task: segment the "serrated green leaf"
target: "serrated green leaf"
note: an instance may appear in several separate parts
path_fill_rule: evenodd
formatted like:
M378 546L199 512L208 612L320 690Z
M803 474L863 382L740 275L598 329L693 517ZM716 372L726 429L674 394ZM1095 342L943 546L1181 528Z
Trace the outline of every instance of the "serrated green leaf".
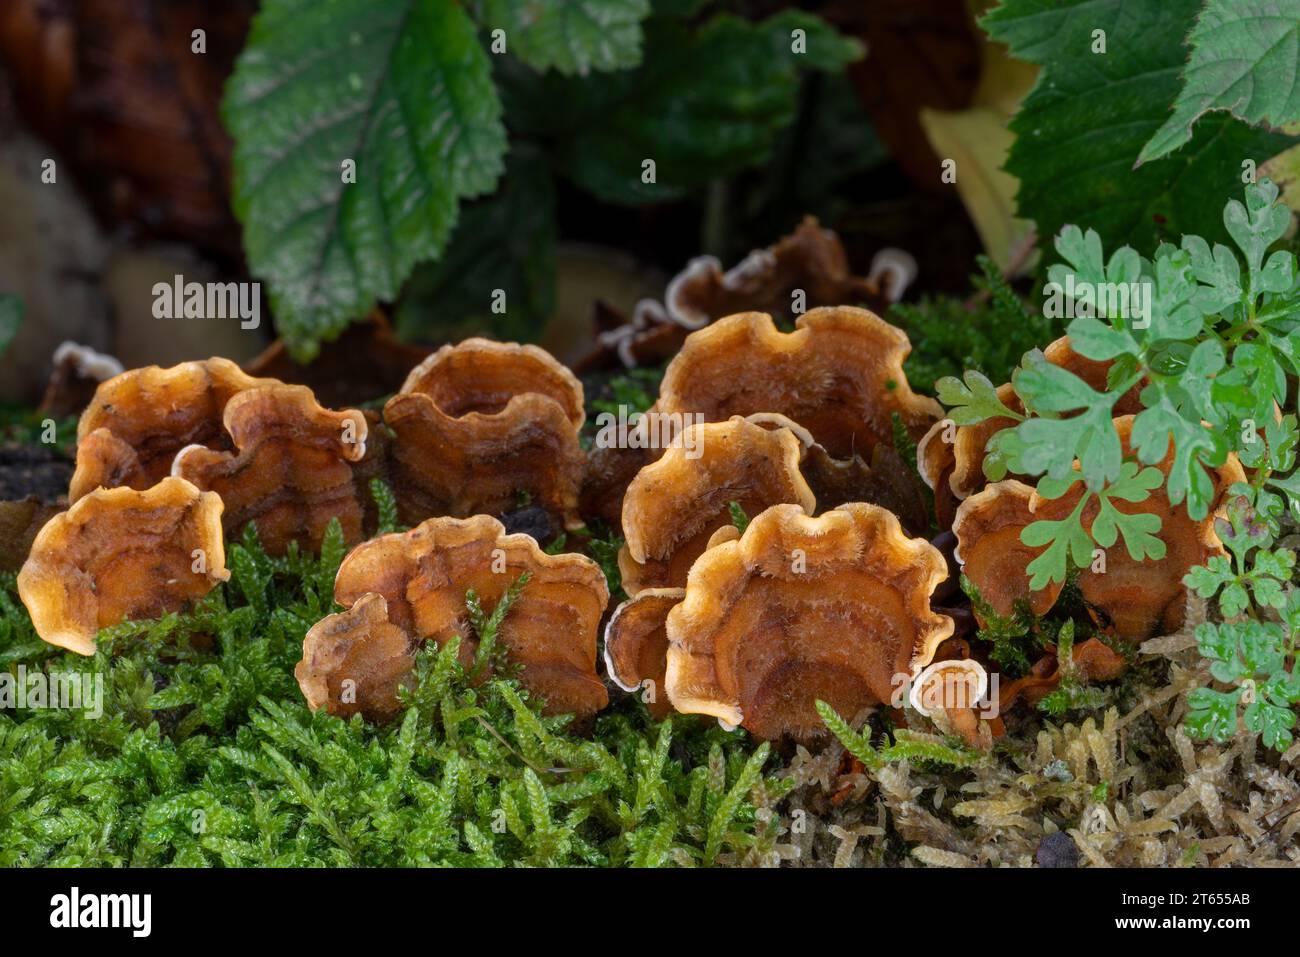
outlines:
M1143 147L1139 160L1143 162L1162 157L1187 143L1198 120L1209 111L1228 111L1249 124L1279 126L1300 118L1300 0L1207 0L1187 39L1192 52L1184 74L1185 83L1173 106L1173 114Z
M1214 241L1227 237L1218 209L1202 200L1239 181L1244 159L1261 163L1286 149L1295 138L1252 128L1226 113L1214 113L1202 119L1186 149L1133 169L1143 147L1169 118L1168 108L1178 95L1186 53L1183 43L1200 8L1200 0L1118 4L1110 0L1004 0L980 21L994 41L1008 44L1014 56L1044 66L1035 85L1010 126L1017 136L1005 167L1020 180L1017 214L1035 221L1044 241L1070 222L1094 227L1105 245L1150 248L1158 237L1193 233ZM1105 30L1105 53L1093 53L1094 30Z
M538 70L555 69L564 74L585 75L592 71L610 71L636 66L641 60L642 22L650 12L650 0L485 0L481 21L488 30L505 30L507 50Z
M379 300L393 300L416 263L439 255L451 233L461 200L491 191L500 175L506 139L490 63L462 6L437 0L340 0L327 4L306 0L266 0L225 92L223 114L234 141L234 208L244 227L244 242L251 272L267 282L278 329L298 358L306 359ZM356 183L344 183L341 164L355 162Z

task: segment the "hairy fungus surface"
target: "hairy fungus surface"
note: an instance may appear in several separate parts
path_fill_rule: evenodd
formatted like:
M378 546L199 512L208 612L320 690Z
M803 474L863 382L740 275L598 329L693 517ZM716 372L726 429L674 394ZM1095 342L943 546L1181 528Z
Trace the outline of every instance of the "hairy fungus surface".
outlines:
M29 556L18 576L18 591L42 640L84 655L93 655L97 630L128 620L154 618L176 611L206 594L217 582L227 580L221 524L222 502L216 494L203 492L180 478L167 478L145 492L126 488L96 489L48 522L36 537Z
M365 457L368 421L359 410L335 412L322 408L306 386L277 384L244 390L228 400L222 417L236 451L217 451L198 444L185 447L175 457L171 473L201 488L219 493L225 506L224 527L232 536L253 521L268 552L281 555L293 540L309 550L318 550L329 521L338 518L347 542L361 539L365 491L354 484L352 464Z
M429 520L407 532L382 536L359 545L342 561L335 584L335 600L350 610L368 594L384 597L383 614L371 607L359 620L361 632L332 616L312 628L320 642L330 635L344 634L362 645L372 640L363 633L377 622L387 622L404 632L412 648L429 639L443 645L459 636L461 659L472 663L479 646L465 602L471 588L487 612L524 573L530 576L499 626L495 641L530 692L544 699L547 713L593 714L608 703L606 688L595 672L597 630L609 596L603 573L595 562L576 554L547 555L528 534L507 535L497 519L481 515L466 519L444 517ZM361 648L350 653L365 661L386 659L389 653ZM361 711L380 713L389 706L386 699L359 703ZM314 675L313 695L333 679ZM327 670L335 658L327 655L318 659ZM305 656L304 675L316 668ZM383 629L385 643L392 635Z
M401 392L387 402L383 418L395 434L391 457L392 475L403 521L412 524L431 516L466 516L478 513L498 514L514 507L521 492L530 495L533 504L574 519L585 461L577 438L585 417L582 385L571 372L539 347L471 338L457 345L443 347L410 372Z
M230 360L216 358L190 362L164 369L154 366L130 370L102 383L80 419L77 432L76 468L68 494L73 503L97 488L125 486L138 490L148 489L170 474L175 454L190 444L217 449L230 448L221 420L226 405L234 395L249 388L274 384L274 380L252 378Z
M669 612L685 595L684 588L649 588L619 605L606 626L604 640L606 669L609 676L619 687L628 692L640 691L651 713L658 721L674 711L664 685L668 644L666 625Z
M1205 564L1211 556L1226 554L1213 528L1218 505L1201 521L1190 519L1184 504L1172 506L1163 485L1141 502L1112 501L1113 506L1126 515L1141 512L1159 517L1161 526L1157 536L1165 545L1165 554L1161 559L1134 560L1121 536L1088 566L1079 570L1078 584L1083 597L1099 626L1126 640L1139 641L1180 627L1186 594L1182 579L1191 567ZM1011 615L1018 600L1026 600L1034 614L1043 614L1054 605L1062 589L1059 583L1031 592L1027 567L1046 546L1026 546L1020 540L1021 531L1036 520L1062 520L1074 510L1085 491L1080 481L1058 499L1046 500L1025 484L1013 479L995 483L961 503L954 528L959 544L957 556L965 573L997 615ZM1215 503L1221 502L1229 486L1246 478L1238 461L1233 457L1212 473L1216 486ZM1094 497L1079 516L1084 529L1090 532L1100 508ZM1133 419L1130 414L1114 420L1126 453ZM1157 467L1167 474L1172 462L1172 452Z
M983 466L988 442L998 432L1016 425L1016 420L1005 416L996 416L971 425L956 426L946 419L936 422L921 439L917 448L917 462L919 473L936 495L936 510L941 524L950 524L958 503L986 486ZM1073 373L1095 390L1105 391L1111 363L1087 359L1073 350L1066 335L1050 343L1043 351L1044 358L1050 363ZM1143 384L1137 384L1116 403L1116 416L1135 414L1143 408L1138 397ZM996 389L998 399L1012 412L1023 413L1024 409L1011 383L1005 383Z
M799 468L804 446L791 428L766 428L736 415L725 422L696 424L656 462L641 469L629 486L623 502L622 527L626 542L618 557L624 589L633 597L644 588L684 587L690 566L706 548L710 538L719 528L732 525L731 502L737 503L746 515L754 515L775 504L791 503L812 515L817 503Z
M389 621L387 603L382 594L368 593L359 598L348 611L328 616L310 629L304 639L303 658L295 667L295 675L312 711L324 707L333 714L344 718L360 712L369 720L379 722L390 718L399 710L398 687L409 681L414 664L414 645L406 631Z
M667 622L668 649L665 682L671 703L680 712L710 714L729 726L741 725L760 738L810 740L825 732L814 701L823 699L843 715L856 715L865 705L889 702L901 676L912 678L933 656L937 647L953 630L952 620L930 610L930 593L948 575L943 556L926 541L905 537L895 516L880 507L854 502L814 518L795 505L776 505L753 518L739 540L716 545L701 555L690 571L683 600L670 611Z
M666 370L655 409L662 413L702 413L707 421L721 421L736 415L777 412L804 426L833 457L846 458L856 454L868 459L876 444L893 444L892 413L898 413L912 438L919 439L943 412L936 400L913 393L901 366L911 348L905 333L866 310L850 307L813 309L798 318L794 332L779 332L770 316L753 312L733 315L691 334Z

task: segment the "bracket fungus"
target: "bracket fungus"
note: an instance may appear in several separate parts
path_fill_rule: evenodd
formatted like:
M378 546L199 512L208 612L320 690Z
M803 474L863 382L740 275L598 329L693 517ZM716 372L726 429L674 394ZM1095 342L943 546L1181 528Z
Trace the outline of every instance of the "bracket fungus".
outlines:
M870 276L858 277L850 269L847 254L838 235L809 216L790 234L768 248L754 250L739 263L726 271L714 256L695 257L669 283L662 303L649 298L638 302L629 319L621 315L607 316L598 329L596 349L578 363L582 372L607 365L615 358L626 368L660 361L676 352L688 333L720 318L741 312L758 311L784 315L790 312L797 292L802 294L804 308L859 302L881 309L898 300L915 274L915 261L901 250L882 250L873 262Z
M642 691L642 697L653 717L660 721L674 710L664 687L668 644L666 629L667 615L685 596L684 588L648 588L619 605L607 623L604 636L604 654L607 673L614 683L627 692Z
M17 578L19 594L42 640L84 655L93 655L97 630L131 619L154 618L175 611L208 593L217 582L228 580L221 526L222 501L215 493L203 492L180 478L167 478L148 490L138 491L128 488L96 489L48 522L36 537L29 556Z
M381 722L389 719L400 709L397 687L409 682L414 663L412 642L407 632L389 620L387 600L378 593L366 593L346 611L326 617L310 629L304 638L303 657L295 667L295 675L310 708L315 711L323 707L336 716L348 717L360 712L370 721Z
M236 450L215 450L195 443L180 450L173 461L172 474L220 495L225 506L224 527L232 535L254 520L261 540L271 554L282 554L291 541L317 551L331 518L338 518L347 542L361 539L365 494L354 481L352 464L365 457L369 423L359 410L330 411L321 407L308 387L280 383L243 390L228 400L221 419Z
M791 427L769 428L736 415L725 422L694 424L655 462L641 469L628 487L622 506L622 527L626 543L617 556L624 588L632 597L643 589L684 586L691 565L709 545L709 540L719 529L732 526L730 503L736 501L746 514L757 514L772 505L786 503L798 505L809 515L815 511L816 501L799 468L804 445Z
M802 290L811 306L832 305L848 302L887 302L876 279L852 275L842 242L834 231L822 227L814 217L806 217L792 233L766 249L756 249L731 269L724 271L719 260L711 256L696 257L669 284L664 302L671 318L687 329L696 330L720 318L744 311L780 311L789 309L794 291ZM892 287L901 293L897 283Z
M709 548L691 567L683 600L670 611L667 621L668 646L665 687L677 711L712 715L728 726L741 725L759 738L809 741L825 732L814 702L821 698L842 714L855 715L866 705L890 702L901 675L914 678L953 630L953 620L930 610L929 596L948 573L943 556L926 541L906 538L895 516L876 505L852 503L813 518L796 505L775 505L752 519L741 538Z
M138 490L148 489L170 474L174 456L184 447L196 444L218 449L230 447L221 422L225 406L234 395L249 388L273 384L274 380L252 378L230 360L214 358L165 368L153 366L130 370L101 383L78 423L76 468L70 484L69 498L73 503L97 488L125 486Z
M528 534L508 535L498 520L479 514L467 519L433 518L406 532L381 536L357 546L342 562L335 582L335 600L349 610L326 618L309 629L296 675L311 706L343 715L358 710L373 716L391 713L397 679L412 667L414 650L425 640L444 645L459 636L461 661L471 663L480 645L465 604L468 590L475 591L484 609L492 608L524 573L530 576L499 626L496 642L528 691L544 699L546 712L590 716L608 704L607 690L595 671L597 629L610 595L599 565L578 554L547 555ZM395 636L392 628L399 629L406 639L406 666L394 660ZM350 703L335 694L349 678L356 699ZM370 596L382 597L382 606Z
M917 467L924 481L935 493L936 509L941 525L950 526L958 503L985 487L986 481L983 470L987 444L996 433L1016 425L1016 420L1003 416L996 416L971 425L956 426L947 418L934 423L917 444ZM1086 358L1073 350L1069 336L1052 341L1042 352L1047 362L1073 373L1095 390L1104 391L1111 363ZM1138 384L1122 397L1115 405L1115 415L1137 414L1142 407L1138 397L1143 384ZM1011 383L1004 383L995 390L998 400L1011 411L1021 414L1025 410Z
M973 747L979 740L979 707L988 690L989 678L984 666L971 659L948 659L934 662L924 668L912 683L908 701L916 711L959 734Z
M779 332L770 315L754 312L732 315L690 335L665 372L655 410L661 414L700 413L708 421L722 421L734 415L777 412L800 424L835 458L869 457L876 444L893 444L892 413L898 413L911 437L918 440L943 413L936 400L912 392L901 364L912 349L905 333L863 308L816 308L800 316L792 333Z
M1208 516L1197 521L1189 516L1183 503L1173 507L1162 484L1141 502L1112 501L1112 507L1126 514L1145 513L1159 517L1161 527L1155 535L1164 545L1164 555L1158 559L1134 559L1120 535L1110 546L1094 550L1092 564L1079 570L1078 584L1083 597L1099 626L1128 641L1143 641L1159 631L1165 634L1181 626L1185 602L1184 576L1192 567L1205 564L1211 556L1226 554L1213 526L1228 487L1246 477L1235 456L1229 456L1224 465L1210 472L1217 488ZM1037 520L1064 520L1076 507L1085 491L1079 481L1058 499L1045 499L1019 480L1007 478L966 499L957 510L954 531L958 541L957 558L967 576L994 612L1005 617L1014 613L1016 603L1024 600L1035 615L1045 614L1059 599L1062 582L1032 591L1027 567L1046 547L1025 545L1020 539L1021 531ZM1100 510L1095 496L1084 508L1079 520L1089 535ZM1133 416L1128 415L1113 420L1127 455ZM1172 451L1157 467L1167 474L1172 462Z
M416 523L430 516L498 514L513 508L521 491L530 494L533 503L569 520L575 519L585 460L579 444L579 431L585 419L582 385L568 369L539 347L472 338L455 345L444 346L411 371L401 391L386 403L383 419L395 434L390 458L395 491L404 523Z

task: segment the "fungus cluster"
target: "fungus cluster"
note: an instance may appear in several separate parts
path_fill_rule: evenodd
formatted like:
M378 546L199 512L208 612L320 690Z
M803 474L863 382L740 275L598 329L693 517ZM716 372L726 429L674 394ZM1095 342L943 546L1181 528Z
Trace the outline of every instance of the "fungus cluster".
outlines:
M1015 425L1015 421L1007 417L994 416L972 425L955 426L947 419L936 422L920 440L917 450L918 471L935 494L935 508L941 525L951 525L959 503L984 488L986 481L983 469L987 444L997 432ZM1068 336L1053 341L1043 351L1043 359L1070 372L1098 391L1104 391L1111 363L1089 359L1075 352ZM1138 396L1143 385L1139 383L1117 401L1115 409L1117 415L1130 415L1142 411ZM996 389L997 397L1006 408L1018 414L1025 410L1011 383L1004 383Z
M337 518L350 542L363 537L364 495L358 471L367 453L368 420L357 410L334 412L321 407L309 389L247 374L229 360L215 358L164 368L154 366L122 372L100 383L79 422L75 468L67 491L71 507L48 518L23 558L18 589L41 638L82 654L93 654L96 631L125 620L155 617L184 608L229 576L224 567L225 538L255 521L267 551L280 554L292 544L317 549L329 523Z
M989 677L956 629L963 612L944 607L955 590L954 565L924 537L930 520L921 488L894 444L898 427L919 444L920 470L955 517L956 558L999 615L1023 601L1041 615L1055 603L1059 589L1029 590L1026 569L1037 553L1019 539L1028 522L1074 506L1070 496L1047 503L1014 478L983 487L983 448L998 423L945 432L939 403L911 391L902 367L911 347L905 334L863 308L815 308L782 333L766 313L711 314L737 298L776 295L798 261L840 290L857 282L804 229L798 241L729 274L700 266L683 277L677 296L703 305L665 376L651 413L689 423L666 448L583 450L584 388L571 372L538 347L472 338L419 360L380 413L323 407L310 387L254 377L222 359L127 371L101 384L81 421L70 508L39 532L19 578L20 592L44 640L90 655L99 627L180 609L225 579L224 538L254 524L268 551L318 547L333 520L353 547L338 569L333 596L342 609L309 628L295 675L311 708L383 722L397 713L423 645L455 646L473 681L505 669L553 714L594 715L609 703L597 662L603 622L605 673L625 691L639 691L656 719L675 711L712 717L765 739L812 740L825 732L817 700L852 718L871 706L900 707L908 684L911 709L974 744L987 745L989 730L977 709ZM1163 563L1137 563L1113 547L1106 575L1083 573L1079 586L1101 624L1128 639L1176 624L1183 572L1221 549L1209 521L1196 523L1157 495L1139 507L1161 512L1168 557ZM608 613L609 588L598 563L579 553L548 554L533 535L508 532L503 522L522 500L581 539L584 519L606 515L625 537L617 562L629 599ZM407 531L379 536L367 485L375 476L389 481ZM1087 641L1074 649L1076 671L1113 678L1123 660ZM1058 341L1046 349L1047 359L1099 383L1108 371ZM1015 694L1030 699L1055 680L1055 662L1044 659ZM1218 476L1224 490L1241 472L1234 459ZM1125 436L1131 416L1115 422Z
M607 706L607 692L596 671L598 625L610 597L603 573L595 562L578 554L546 555L530 535L509 534L494 517L478 515L467 519L445 517L430 519L406 533L385 535L357 546L342 562L335 582L335 600L347 610L324 618L307 633L296 675L310 705L344 716L359 712L374 720L390 716L398 708L397 686L408 678L418 646L431 640L441 647L456 639L463 664L473 664L485 636L475 633L465 598L472 591L484 609L494 608L513 585L527 576L499 625L494 644L528 690L543 700L545 712L590 715ZM482 674L492 673L489 661Z
M496 643L523 681L554 709L589 714L606 704L605 686L595 675L596 635L609 593L599 566L580 555L548 556L528 536L508 535L494 517L527 492L540 507L573 520L584 459L577 441L584 414L581 385L569 371L536 347L472 340L441 350L416 366L386 408L386 423L377 413L324 408L309 387L252 376L223 358L126 371L100 384L80 421L70 509L46 522L23 561L19 590L42 639L90 655L99 628L179 610L228 577L224 565L224 539L254 524L264 547L275 555L295 546L317 551L330 524L337 521L348 543L360 543L377 525L367 483L378 476L393 483L405 519L431 519L404 538L371 540L350 555L337 581L339 600L349 609L312 629L300 671L305 692L315 707L330 700L330 678L355 673L358 687L334 696L342 714L354 690L358 709L380 719L397 707L396 685L408 675L419 642L463 637L463 654L472 655L478 638L465 630L466 591L473 589L490 608L519 574L530 576ZM420 596L392 583L400 571ZM30 523L32 516L14 513L13 524ZM431 617L438 601L446 617Z
M843 244L835 231L822 227L814 217L806 217L794 231L770 247L755 250L726 271L714 256L698 256L669 282L662 302L643 299L628 318L608 308L597 314L607 320L598 324L595 349L577 364L584 371L612 364L633 367L662 361L674 355L690 333L726 316L753 311L790 316L817 307L863 302L880 310L899 299L916 274L915 260L901 249L880 250L867 277L852 274Z
M181 449L194 444L217 449L230 447L223 430L222 416L227 402L240 391L274 382L250 377L234 363L222 358L188 362L166 369L153 366L127 371L102 383L78 422L76 467L68 493L72 503L100 487L109 488L124 486L139 490L148 489L170 474L174 457Z
M627 691L641 690L653 714L661 716L671 710L715 716L725 726L742 726L760 738L810 740L825 732L814 702L824 700L842 714L857 715L867 706L890 704L904 681L915 678L955 628L951 619L930 609L931 595L949 573L941 553L926 541L905 536L894 514L878 506L853 502L813 518L796 504L774 505L753 518L743 535L720 535L692 565L684 588L648 588L622 604L610 619L605 635L606 662L611 678Z
M917 531L927 524L920 492L893 450L894 418L898 417L912 441L918 441L943 414L936 400L912 392L902 366L911 348L905 334L867 310L851 307L813 309L800 316L793 332L780 332L769 314L746 313L729 316L691 334L666 369L651 416L697 416L708 422L723 422L735 416L792 424L805 445L806 479L825 507L856 500L878 501L906 513L909 527ZM583 511L617 521L621 513L623 496L633 475L653 460L653 451L597 448L583 491Z
M1111 506L1124 513L1142 512L1159 517L1164 556L1158 560L1133 559L1121 537L1101 550L1088 567L1079 570L1079 589L1098 625L1126 641L1139 641L1180 628L1185 604L1184 577L1192 567L1205 564L1212 556L1227 554L1215 531L1216 514L1231 484L1245 480L1245 473L1234 455L1212 473L1216 491L1212 498L1216 505L1203 520L1190 518L1184 504L1172 506L1163 485L1138 504L1118 500ZM954 529L958 542L957 556L966 574L995 613L1008 617L1022 600L1036 616L1045 614L1057 602L1064 583L1058 582L1033 590L1027 567L1044 549L1023 543L1020 532L1037 520L1061 520L1075 510L1085 492L1081 481L1060 497L1049 501L1019 480L1008 479L993 483L963 501L956 514ZM1116 417L1114 425L1127 455L1133 415ZM1089 534L1100 510L1095 497L1086 505L1080 518ZM1172 451L1157 467L1167 474L1172 465Z

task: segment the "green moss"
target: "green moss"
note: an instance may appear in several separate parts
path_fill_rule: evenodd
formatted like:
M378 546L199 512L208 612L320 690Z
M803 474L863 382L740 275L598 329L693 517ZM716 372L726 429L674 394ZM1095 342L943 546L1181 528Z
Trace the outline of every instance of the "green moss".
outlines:
M562 865L706 865L777 841L764 812L788 787L768 774L769 750L688 717L656 725L632 696L600 715L589 735L573 732L566 718L544 718L517 683L497 678L473 687L452 646L420 653L417 686L399 717L383 728L308 711L292 674L306 629L334 608L331 588L344 545L336 526L330 530L319 558L292 550L282 558L267 557L253 532L229 547L232 578L187 613L104 630L95 656L85 659L40 643L16 595L13 575L0 579L0 661L10 670L72 671L103 679L103 716L53 709L0 711L0 866L25 865Z
M886 318L907 332L915 349L904 364L910 384L918 390L929 391L938 378L961 375L967 370L980 371L995 383L1006 382L1027 351L1045 346L1063 332L1061 321L1046 318L1041 310L1031 308L1003 277L995 264L988 257L978 256L979 272L971 278L976 291L971 297L926 296L917 303L901 303L892 307Z

